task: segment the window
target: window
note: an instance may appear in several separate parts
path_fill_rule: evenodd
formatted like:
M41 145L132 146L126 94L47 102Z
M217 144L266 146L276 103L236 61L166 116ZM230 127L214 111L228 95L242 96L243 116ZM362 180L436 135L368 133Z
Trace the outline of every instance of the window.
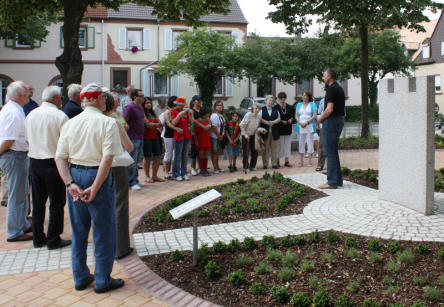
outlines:
M6 91L7 87L10 83L11 81L5 78L1 78L0 76L0 107L4 105L6 102Z
M441 43L441 57L444 58L444 41L442 42Z
M223 86L222 77L220 77L217 82L216 85L215 97L216 96L223 96Z
M172 34L172 45L173 50L177 50L177 37L185 31L173 31Z
M296 96L298 97L302 97L303 93L303 92L307 91L311 91L311 81L309 80L304 80L304 81L297 83L297 89Z
M440 75L435 75L435 92L436 94L440 94L442 93L441 88L441 84Z
M154 75L154 94L155 96L168 95L168 77L166 76L160 75L159 73L155 72Z
M32 41L29 37L29 35L17 35L15 43L15 47L18 48L32 48Z
M79 48L87 48L87 29L86 27L82 27L80 28L79 29L79 37L78 41L79 45Z
M425 59L430 57L430 46L428 44L424 44L423 47L422 53L422 57Z
M138 49L142 49L142 30L128 30L127 33L127 49L132 49L133 47L137 47Z
M123 90L129 85L130 81L130 68L111 68L111 79L112 81L111 88L117 90Z

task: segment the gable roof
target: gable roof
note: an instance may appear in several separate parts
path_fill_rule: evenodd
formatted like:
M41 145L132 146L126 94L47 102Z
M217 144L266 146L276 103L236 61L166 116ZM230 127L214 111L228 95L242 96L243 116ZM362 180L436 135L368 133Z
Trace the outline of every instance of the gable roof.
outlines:
M426 22L419 23L425 28L425 32L415 32L417 31L405 28L398 30L398 32L400 35L400 41L406 46L408 50L417 50L422 48L422 43L426 38L430 38L432 36L438 22L439 18Z
M92 18L111 19L138 20L157 20L157 17L153 13L154 8L149 6L141 6L131 3L121 5L118 10L111 9L107 9L102 6L98 6L97 8L89 8L85 16ZM211 14L200 18L201 21L221 23L227 23L248 24L248 23L243 14L241 9L238 4L237 0L230 0L230 11L227 15L219 14Z

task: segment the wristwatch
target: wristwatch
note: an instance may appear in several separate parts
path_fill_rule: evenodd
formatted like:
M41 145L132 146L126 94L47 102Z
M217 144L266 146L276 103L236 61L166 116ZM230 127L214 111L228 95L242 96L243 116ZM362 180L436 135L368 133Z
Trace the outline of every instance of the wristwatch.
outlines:
M67 184L66 187L67 188L71 187L69 186L75 183L73 179L72 181Z

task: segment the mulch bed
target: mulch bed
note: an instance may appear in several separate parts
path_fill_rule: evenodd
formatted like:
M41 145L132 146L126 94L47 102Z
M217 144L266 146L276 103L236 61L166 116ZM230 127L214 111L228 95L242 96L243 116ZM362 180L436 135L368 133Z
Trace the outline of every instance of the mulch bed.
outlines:
M275 180L273 176L267 175L272 178L264 179L256 178L245 182L241 181L213 187L222 194L222 197L210 203L205 205L199 209L199 215L198 222L199 226L235 222L247 220L301 214L305 206L312 201L328 195L305 186L293 182L289 179ZM191 215L173 221L168 212L172 208L168 206L171 200L162 204L149 212L142 217L134 229L134 233L139 233L174 229L192 226L192 220ZM306 192L302 195L294 198L290 202L284 209L280 210L276 209L276 203L286 195L295 191L299 187ZM186 194L177 198L179 204L205 191L205 189ZM252 211L252 203L251 199L257 199L256 210ZM159 222L159 215L163 220ZM283 178L281 174L278 178ZM286 183L290 180L290 184ZM257 206L261 206L258 210Z
M287 283L280 280L277 275L282 266L281 261L268 261L266 249L259 242L259 247L252 251L240 250L234 253L228 251L221 254L216 254L212 251L211 259L220 265L221 276L217 278L207 278L202 265L192 266L192 252L183 252L184 256L183 260L176 261L172 260L170 254L153 255L141 257L145 264L156 273L171 283L197 296L218 304L226 306L277 306L286 305L277 302L268 291L264 294L258 295L253 294L250 288L252 283L261 281L267 285L269 290L273 285L288 285L290 296L299 291L307 292L311 299L317 291L310 287L309 280L313 276L323 281L333 301L347 292L355 305L360 307L365 298L370 298L380 303L380 306L389 306L390 303L399 302L410 307L415 300L424 300L428 306L440 306L444 301L444 285L440 285L439 276L444 273L444 260L438 257L438 250L444 243L425 243L431 251L426 255L414 254L415 262L409 265L401 263L399 271L393 273L387 269L387 263L392 259L396 259L396 255L387 251L386 246L387 240L378 240L381 247L379 253L382 258L382 263L371 263L369 259L368 238L360 236L339 233L339 241L329 243L326 239L326 233L320 233L321 243L313 243L301 246L300 258L306 257L315 262L312 272L303 272L300 268L301 259L294 267L295 275L293 280ZM253 258L252 264L245 266L242 270L247 282L239 287L232 286L227 279L228 274L241 268L236 264L236 256L247 256ZM435 287L440 292L441 298L432 302L425 297L423 287L415 285L412 279L416 276L423 276L427 278L427 286ZM358 250L360 254L360 258L352 260L344 255L345 244L345 236L353 237L359 244ZM272 266L273 272L267 275L256 275L253 269L261 260ZM384 285L383 280L385 276L393 278L395 293L388 293L388 284ZM355 294L346 289L351 279L361 281ZM295 245L284 247L279 243L277 249L285 253L288 249L294 252L300 248ZM418 243L411 242L400 242L402 249L413 249ZM333 254L333 260L329 261L324 258L326 252Z
M347 181L351 182L368 187L374 189L378 189L378 183L372 182L364 178L359 178L353 177L349 175L343 175L343 179Z

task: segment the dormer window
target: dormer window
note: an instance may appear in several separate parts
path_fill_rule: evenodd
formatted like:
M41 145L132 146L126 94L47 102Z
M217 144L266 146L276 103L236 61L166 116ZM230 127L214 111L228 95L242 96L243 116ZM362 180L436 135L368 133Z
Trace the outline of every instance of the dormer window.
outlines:
M430 45L428 44L423 44L423 46L422 55L423 59L427 59L430 58Z

